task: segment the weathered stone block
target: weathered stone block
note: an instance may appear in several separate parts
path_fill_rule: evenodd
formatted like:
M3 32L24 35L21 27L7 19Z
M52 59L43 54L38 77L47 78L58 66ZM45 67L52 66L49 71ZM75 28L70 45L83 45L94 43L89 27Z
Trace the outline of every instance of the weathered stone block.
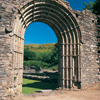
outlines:
M2 87L5 88L7 84L7 82L2 82Z

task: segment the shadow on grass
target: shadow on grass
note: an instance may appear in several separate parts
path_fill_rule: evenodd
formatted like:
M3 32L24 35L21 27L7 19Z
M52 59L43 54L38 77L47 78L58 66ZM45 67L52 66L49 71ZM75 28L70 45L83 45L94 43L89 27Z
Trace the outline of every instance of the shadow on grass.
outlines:
M35 88L43 90L47 89L51 89L54 90L58 87L58 83L52 83L40 82L32 82L34 83L23 84L23 87Z

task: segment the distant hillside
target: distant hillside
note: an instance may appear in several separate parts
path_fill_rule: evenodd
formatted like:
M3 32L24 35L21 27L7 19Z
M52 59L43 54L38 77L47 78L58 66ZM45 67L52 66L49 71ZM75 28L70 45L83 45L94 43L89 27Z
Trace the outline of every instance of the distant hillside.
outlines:
M28 50L31 51L38 53L49 52L52 52L50 51L54 48L54 44L56 43L51 43L49 44L28 44L24 45L24 48L30 49Z
M54 69L52 70L57 69L58 69L58 52L57 54L58 50L56 47L58 45L55 43L52 43L48 44L30 44L24 45L24 64L22 65L30 67L28 66L31 66L40 67L44 69L49 69L47 70ZM30 52L31 51L33 52ZM32 56L33 55L35 56Z

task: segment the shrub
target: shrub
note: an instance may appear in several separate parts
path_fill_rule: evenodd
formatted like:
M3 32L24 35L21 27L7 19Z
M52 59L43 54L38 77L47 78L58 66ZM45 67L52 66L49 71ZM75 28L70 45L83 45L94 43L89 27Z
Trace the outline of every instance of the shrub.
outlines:
M29 49L24 49L24 60L35 60L36 58L36 53L28 50Z
M29 66L27 67L31 66L44 68L48 66L48 64L44 62L40 61L32 60L28 60L30 61L24 61L24 66Z

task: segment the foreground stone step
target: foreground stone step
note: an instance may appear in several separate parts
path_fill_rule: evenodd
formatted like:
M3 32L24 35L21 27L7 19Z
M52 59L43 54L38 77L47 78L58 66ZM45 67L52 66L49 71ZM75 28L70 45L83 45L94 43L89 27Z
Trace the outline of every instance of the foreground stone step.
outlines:
M37 93L41 93L52 92L52 90L50 88L49 90L45 90L35 91Z

